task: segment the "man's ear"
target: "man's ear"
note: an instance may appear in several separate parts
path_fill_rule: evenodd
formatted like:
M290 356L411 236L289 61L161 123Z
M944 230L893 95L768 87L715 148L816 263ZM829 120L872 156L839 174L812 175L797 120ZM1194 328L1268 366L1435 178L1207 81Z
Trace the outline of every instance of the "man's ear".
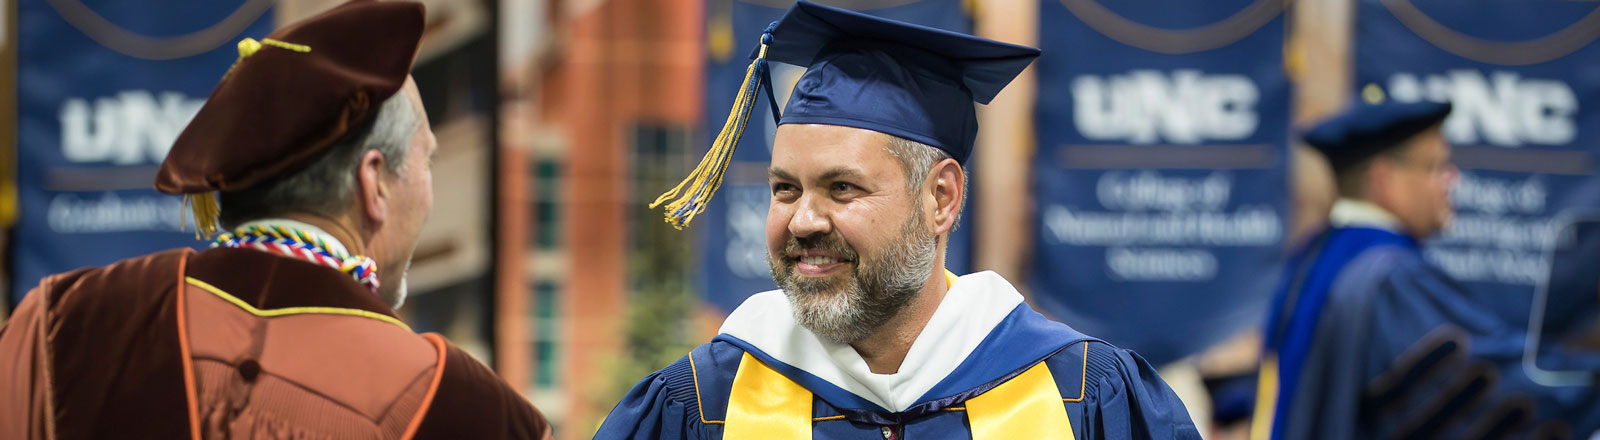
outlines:
M952 230L959 215L965 195L963 183L966 177L961 165L953 159L945 159L933 166L927 179L928 183L927 189L933 200L932 213L930 219L933 223L933 231L935 235L942 235Z
M388 165L385 158L381 152L375 149L370 149L363 152L360 158L357 179L357 201L366 220L375 226L380 225L386 220L388 203L388 198L391 194L387 187L387 175Z
M1372 159L1365 172L1363 192L1364 198L1375 202L1387 195L1380 194L1380 188L1386 188L1394 177L1393 175L1395 170L1391 164L1380 157Z

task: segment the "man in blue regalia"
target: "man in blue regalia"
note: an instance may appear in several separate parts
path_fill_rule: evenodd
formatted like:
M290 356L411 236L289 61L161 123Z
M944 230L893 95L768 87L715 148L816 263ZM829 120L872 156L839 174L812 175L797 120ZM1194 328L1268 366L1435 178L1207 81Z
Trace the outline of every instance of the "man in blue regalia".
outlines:
M1359 103L1307 132L1303 139L1326 156L1335 173L1340 196L1329 214L1329 225L1290 261L1267 322L1252 438L1280 439L1453 438L1569 438L1575 430L1584 437L1600 425L1600 394L1594 387L1552 387L1534 382L1523 368L1527 310L1509 313L1495 308L1507 301L1466 289L1424 258L1418 243L1446 228L1453 215L1448 193L1458 175L1440 127L1452 108L1448 103L1387 103L1380 100ZM1580 296L1594 297L1592 284Z
M942 268L948 236L962 212L967 180L964 164L971 154L977 128L973 102L986 103L1040 54L1037 50L889 20L801 1L765 33L728 123L697 171L657 203L668 201L668 221L680 227L702 208L717 186L753 104L767 84L767 60L807 66L779 120L769 171L771 198L766 232L772 275L781 289L753 295L729 316L716 338L637 384L607 417L595 437L603 439L902 439L906 438L997 439L1199 438L1182 404L1144 359L1037 314L1010 283L990 271L957 277Z

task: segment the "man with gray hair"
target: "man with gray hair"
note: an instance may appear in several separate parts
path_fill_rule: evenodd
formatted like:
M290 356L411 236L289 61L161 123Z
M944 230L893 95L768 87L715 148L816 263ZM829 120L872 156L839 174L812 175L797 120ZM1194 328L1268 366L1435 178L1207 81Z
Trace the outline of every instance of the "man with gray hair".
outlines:
M239 43L240 58L175 143L156 177L157 190L186 197L201 235L217 234L211 250L177 249L47 277L22 302L14 319L0 330L0 438L548 438L548 424L526 400L483 365L436 334L417 335L393 313L405 299L405 274L432 201L430 158L439 150L409 72L424 28L423 6L417 3L356 0L263 38Z
M944 252L962 211L968 177L963 167L971 152L977 131L974 102L987 103L1039 54L1038 50L922 27L801 1L767 31L726 128L694 174L666 196L668 222L681 227L700 211L715 189L766 76L768 59L807 67L778 121L769 173L771 194L766 230L770 271L780 290L754 294L729 315L715 339L641 381L613 410L595 436L604 439L675 439L938 438L1009 439L1200 438L1180 401L1145 361L1133 354L1049 320L1031 309L1011 284L991 271L958 277L944 269Z

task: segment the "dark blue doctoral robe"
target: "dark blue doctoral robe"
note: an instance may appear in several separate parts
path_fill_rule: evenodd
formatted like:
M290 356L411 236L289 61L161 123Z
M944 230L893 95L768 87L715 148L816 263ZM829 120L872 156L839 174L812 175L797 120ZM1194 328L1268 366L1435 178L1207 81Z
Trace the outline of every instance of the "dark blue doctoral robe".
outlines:
M1522 363L1527 332L1526 309L1508 312L1496 309L1507 302L1465 288L1424 259L1416 241L1381 228L1338 227L1328 229L1291 262L1267 324L1263 384L1276 383L1279 393L1264 395L1272 409L1271 439L1463 438L1587 437L1600 428L1600 391L1592 387L1555 387L1536 384L1527 374ZM1575 359L1579 365L1596 366L1595 359ZM1271 363L1276 362L1277 375L1272 378Z
M813 393L813 439L884 439L885 428L899 439L971 439L964 402L1004 382L1043 361L1056 382L1076 439L1199 439L1198 434L1181 402L1147 362L1133 353L1079 333L1064 325L1047 319L1021 303L999 323L951 374L904 411L892 412L770 356L743 340L724 334L694 349L690 355L645 378L613 409L594 438L601 439L721 439L730 390L742 356L748 353Z

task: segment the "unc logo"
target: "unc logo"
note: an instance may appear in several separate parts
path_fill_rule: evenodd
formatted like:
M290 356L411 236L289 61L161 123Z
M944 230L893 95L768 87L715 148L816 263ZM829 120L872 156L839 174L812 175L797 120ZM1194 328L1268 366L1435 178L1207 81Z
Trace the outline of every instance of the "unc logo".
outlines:
M1457 145L1491 145L1507 147L1520 147L1526 144L1567 145L1574 141L1578 130L1574 119L1579 110L1579 102L1573 89L1565 82L1549 79L1525 78L1514 72L1495 71L1487 75L1475 69L1458 69L1439 74L1395 73L1389 79L1389 93L1395 101L1410 102L1425 100L1452 102L1453 109L1443 128L1447 141Z
M1162 142L1177 144L1197 144L1208 141L1235 141L1247 138L1256 131L1260 119L1254 108L1261 96L1258 87L1246 76L1234 74L1206 74L1194 69L1180 69L1169 73L1156 70L1134 70L1125 74L1106 77L1085 75L1074 78L1071 88L1074 104L1074 124L1084 137L1097 141L1120 141L1135 144L1151 144Z
M126 90L113 97L96 98L92 104L85 98L67 98L59 111L62 155L70 163L92 163L107 162L117 165L128 165L161 162L178 136L204 103L202 99L191 99L179 92L162 92L157 96L145 90Z

